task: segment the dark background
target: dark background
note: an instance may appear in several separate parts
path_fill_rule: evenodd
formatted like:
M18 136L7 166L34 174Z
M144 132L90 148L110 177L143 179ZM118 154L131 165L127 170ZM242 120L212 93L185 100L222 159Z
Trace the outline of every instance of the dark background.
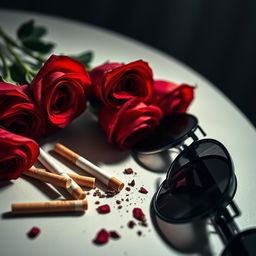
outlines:
M19 9L60 16L90 23L119 32L155 47L182 61L203 75L220 89L239 107L256 126L255 81L256 72L255 68L256 46L256 0L250 0L136 0L124 1L120 0L62 1L23 1L1 0L0 7Z

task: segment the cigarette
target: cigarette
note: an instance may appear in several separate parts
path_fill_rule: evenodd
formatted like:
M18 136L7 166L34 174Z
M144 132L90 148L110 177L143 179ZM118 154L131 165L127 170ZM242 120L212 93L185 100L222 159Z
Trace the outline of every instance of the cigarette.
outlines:
M101 169L100 168L81 156L59 143L58 142L55 146L54 151L58 153L62 156L70 161L96 178L106 185L114 189L115 191L119 192L123 189L124 185L124 183L109 174Z
M69 188L67 188L67 191L76 199L84 199L86 196L86 194L78 184L64 172L63 171L59 171L59 167L60 168L56 160L50 155L40 148L40 154L38 158L38 159L45 167L45 168L49 170L49 171L68 178L71 179L71 183Z
M71 173L67 173L67 175L75 181L78 185L83 186L90 188L95 188L95 178L93 177L91 177L80 175L75 174Z
M58 186L65 188L69 188L71 184L71 178L48 172L45 169L32 167L31 168L24 172L23 173L24 175L35 178L42 181Z
M21 203L15 203L11 205L12 213L15 214L27 214L40 213L61 212L83 211L87 210L88 206L87 204L87 200L67 200L63 201L57 201L41 202Z

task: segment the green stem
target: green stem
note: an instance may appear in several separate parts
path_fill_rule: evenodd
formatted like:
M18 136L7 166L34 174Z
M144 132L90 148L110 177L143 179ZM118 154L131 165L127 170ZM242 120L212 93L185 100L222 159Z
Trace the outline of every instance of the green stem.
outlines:
M46 58L41 55L33 53L32 51L25 47L18 44L11 38L5 33L1 27L0 25L0 36L6 41L13 46L19 49L25 53L29 56L35 59L41 64L43 64L46 60Z
M27 82L30 83L35 75L37 74L38 70L35 70L25 63L16 53L12 48L10 44L7 40L4 40L7 48L10 53L14 58L16 62L20 65L20 67L24 70L26 79Z
M4 55L0 47L0 58L3 64L3 70L5 74L5 78L3 78L4 81L8 83L17 84L12 78L11 75L10 70L6 62L5 56Z

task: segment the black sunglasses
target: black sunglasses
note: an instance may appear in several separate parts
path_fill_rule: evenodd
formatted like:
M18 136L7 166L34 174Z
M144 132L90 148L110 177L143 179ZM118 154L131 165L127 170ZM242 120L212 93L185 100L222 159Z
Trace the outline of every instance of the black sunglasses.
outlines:
M223 144L216 140L212 139L201 139L200 141L195 133L199 129L204 136L206 134L198 124L198 120L194 116L186 114L176 114L164 120L157 130L134 148L135 152L150 154L160 152L168 149L172 147L178 147L182 146L182 150L169 167L165 181L160 186L154 196L152 202L154 213L161 219L170 223L186 223L195 221L201 219L210 218L226 247L222 254L223 256L236 255L256 255L256 229L252 229L241 232L233 219L241 214L233 199L236 191L237 183L232 161L230 154ZM191 137L192 142L189 146L185 141Z

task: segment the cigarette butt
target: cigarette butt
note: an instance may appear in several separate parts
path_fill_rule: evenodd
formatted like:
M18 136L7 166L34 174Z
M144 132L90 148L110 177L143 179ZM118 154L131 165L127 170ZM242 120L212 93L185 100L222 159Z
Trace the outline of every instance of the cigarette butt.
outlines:
M70 161L93 176L104 184L111 187L112 188L116 191L119 192L123 189L124 185L124 183L116 178L112 176L105 171L104 171L100 168L81 156L59 143L57 143L54 148L54 151L58 153L62 156Z
M69 188L71 184L71 179L67 177L52 173L48 172L45 169L32 167L31 168L24 172L23 173L24 175L35 178L42 181L50 183L54 185L59 186L65 188Z
M61 212L83 211L86 211L88 207L87 200L66 200L64 201L57 201L41 202L21 203L15 203L11 205L12 213L15 214L25 214L40 213Z
M76 199L80 200L85 198L86 196L86 194L78 184L64 172L59 170L59 165L55 159L50 155L40 148L40 154L38 158L38 159L49 171L57 174L71 179L71 183L70 187L67 188L67 191Z
M95 188L95 178L93 177L91 177L80 175L75 174L71 173L67 173L69 177L71 177L78 185L83 186L90 188Z
M114 177L113 176L110 180L109 178L108 186L112 188L116 191L119 192L123 189L124 185L124 183Z
M73 191L71 193L73 197L79 200L85 199L86 195L86 193L81 189L83 188L78 187L71 190Z

